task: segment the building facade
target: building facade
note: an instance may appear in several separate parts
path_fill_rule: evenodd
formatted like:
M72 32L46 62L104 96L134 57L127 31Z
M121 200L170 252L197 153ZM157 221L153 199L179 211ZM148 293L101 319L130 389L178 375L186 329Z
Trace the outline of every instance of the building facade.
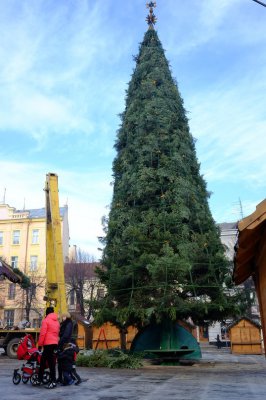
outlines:
M237 243L238 239L238 222L231 223L223 223L219 225L221 232L220 238L225 247L226 255L229 260L233 262L235 255L235 247ZM256 294L254 283L251 278L244 282L244 283L241 287L246 290L247 294L250 298L252 305L249 311L249 316L257 322L260 318L260 313L258 300Z
M225 250L225 254L228 260L232 262L232 269L233 267L233 262L235 254L235 246L237 242L238 238L238 222L227 222L218 224L220 231L220 237L221 241L224 246ZM208 341L215 344L216 340L218 334L221 340L221 341L226 343L230 341L229 333L227 327L234 321L228 320L222 324L218 321L209 326L207 332ZM257 298L255 292L255 288L253 282L249 280L239 288L242 290L246 290L247 294L250 298L252 305L248 313L249 313L250 317L255 319L255 320L259 321L260 317L259 307ZM233 268L232 271L233 274Z
M220 237L221 241L225 248L225 253L227 258L231 261L233 261L234 255L234 247L237 241L238 233L237 222L230 222L228 223L222 223L218 224L218 225L220 229Z
M86 252L84 252L75 245L69 248L69 263L65 263L65 277L67 301L69 311L73 314L80 315L80 314L91 322L93 321L94 307L93 302L97 299L103 298L106 292L106 287L101 283L96 271L97 268L101 268L101 264L99 262L95 262L93 258Z
M0 204L0 257L12 267L20 270L31 279L31 286L26 290L21 289L18 285L11 283L6 280L0 281L0 322L3 327L19 326L24 321L29 321L32 327L37 327L43 316L43 310L45 305L43 298L45 292L46 274L46 221L45 208L24 210L18 210L6 204ZM64 262L68 262L69 236L68 213L68 206L63 206L60 211Z

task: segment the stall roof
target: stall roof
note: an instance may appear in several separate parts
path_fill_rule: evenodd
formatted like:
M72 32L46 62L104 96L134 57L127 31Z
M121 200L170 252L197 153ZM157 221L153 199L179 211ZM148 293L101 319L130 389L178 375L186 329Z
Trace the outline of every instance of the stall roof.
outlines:
M258 204L255 211L247 217L242 220L238 223L238 240L236 248L235 258L234 263L233 280L237 285L242 283L255 272L256 259L257 259L259 253L258 249L261 245L261 241L263 237L263 232L266 227L266 199Z
M245 320L249 322L259 328L261 328L261 326L259 322L248 317L248 316L244 316L237 319L237 320L233 322L229 325L227 327L228 331L229 330L235 326L240 322L243 320Z

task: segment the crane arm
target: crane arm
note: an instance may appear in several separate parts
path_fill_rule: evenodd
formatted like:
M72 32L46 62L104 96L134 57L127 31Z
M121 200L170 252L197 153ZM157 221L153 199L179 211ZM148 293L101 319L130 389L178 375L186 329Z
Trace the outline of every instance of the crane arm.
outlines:
M46 306L54 306L56 313L65 313L67 310L66 293L64 273L64 266L61 229L58 189L58 176L52 172L46 175L45 193L46 197L46 279L47 277L46 286L46 294L45 298L46 302Z
M14 272L12 268L6 263L2 260L0 260L0 278L8 279L10 282L21 284L22 282L22 277Z

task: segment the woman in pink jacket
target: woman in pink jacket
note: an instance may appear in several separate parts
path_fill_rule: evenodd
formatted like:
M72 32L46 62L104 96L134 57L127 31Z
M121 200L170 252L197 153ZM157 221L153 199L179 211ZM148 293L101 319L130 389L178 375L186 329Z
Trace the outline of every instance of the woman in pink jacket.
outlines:
M54 311L54 307L48 307L46 310L46 316L41 325L40 334L38 344L39 348L43 347L43 351L41 359L39 372L38 376L38 380L35 385L42 385L44 370L48 362L50 373L50 381L47 388L52 388L56 387L56 376L55 367L56 363L55 352L57 349L59 338L59 334L60 326L57 315Z

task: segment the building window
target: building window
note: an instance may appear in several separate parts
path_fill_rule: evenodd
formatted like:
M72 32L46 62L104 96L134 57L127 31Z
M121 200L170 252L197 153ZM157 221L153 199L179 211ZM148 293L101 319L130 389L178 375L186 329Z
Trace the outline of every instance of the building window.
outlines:
M41 318L37 319L39 318L34 318L32 321L32 327L35 328L40 328L42 320Z
M75 291L73 290L71 290L69 296L69 305L73 306L75 303Z
M14 268L18 268L18 256L12 256L11 259L11 267Z
M11 300L15 299L15 289L16 291L15 285L16 284L13 283L9 284L8 289L8 299Z
M20 244L20 231L18 230L14 230L13 233L13 244Z
M30 256L30 271L32 272L37 270L38 256L32 255L34 256Z
M36 287L37 287L36 283L32 283L30 287L29 286L30 296L31 298L35 298L36 296Z
M0 231L0 245L3 245L3 231Z
M104 297L104 293L105 295L104 290L103 288L98 288L97 291L97 299L105 298Z
M13 327L14 325L14 318L15 310L5 310L4 313L4 322L6 327Z
M38 229L34 229L32 232L32 244L38 244L39 242L39 231Z

